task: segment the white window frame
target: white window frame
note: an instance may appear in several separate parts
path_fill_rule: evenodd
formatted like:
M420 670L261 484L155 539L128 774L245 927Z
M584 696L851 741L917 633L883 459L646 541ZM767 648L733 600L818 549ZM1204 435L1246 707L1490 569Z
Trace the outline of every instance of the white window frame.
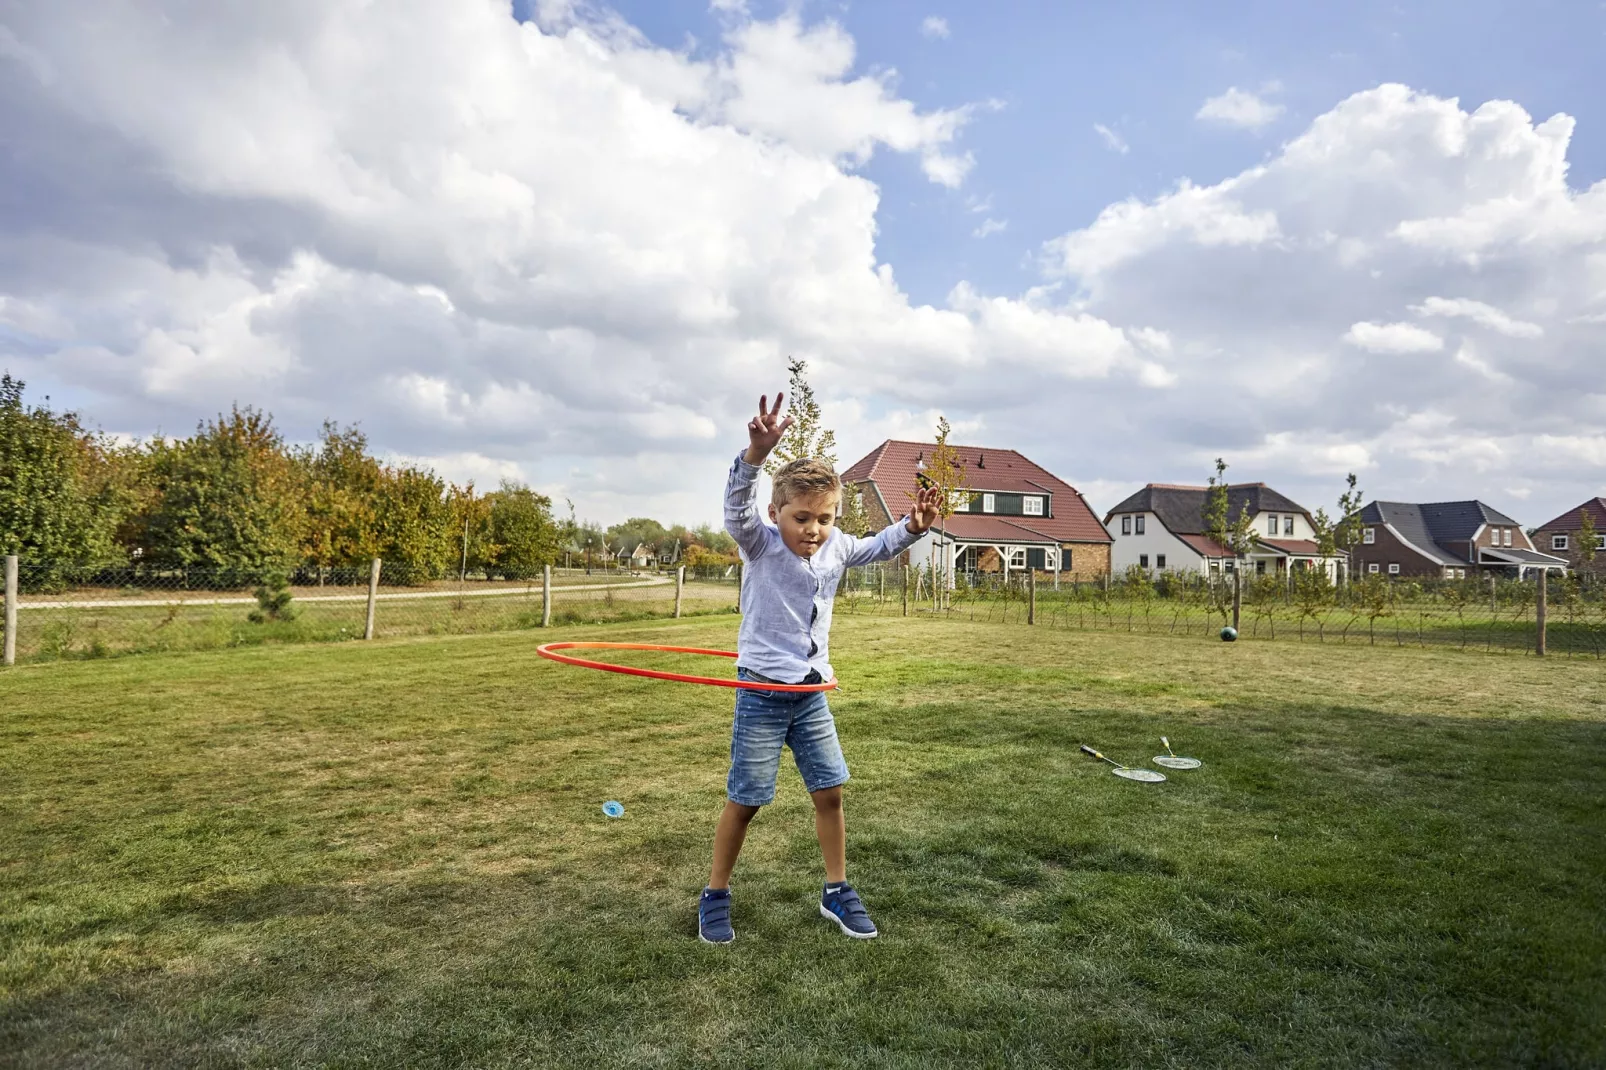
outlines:
M1553 534L1551 540L1551 549L1564 551L1569 549L1569 536L1563 532L1559 534Z
M983 513L992 514L995 510L995 496L989 492L982 495L982 509Z
M1376 532L1375 528L1369 526L1364 529L1362 541L1364 545L1371 545L1375 544L1375 538Z
M1292 515L1284 515L1283 534L1287 536L1295 534L1295 517Z
M1134 533L1138 535L1145 535L1146 519L1146 514L1137 514L1134 520Z
M1606 533L1596 535L1596 550L1606 550Z
M1008 555L1009 565L1010 569L1024 570L1026 567L1026 548L1022 547L1010 548Z
M1121 534L1124 536L1130 536L1132 533L1132 519L1131 515L1124 514L1121 519Z
M1389 563L1388 568L1388 575L1400 575L1400 565L1397 563Z
M1030 516L1043 516L1043 500L1040 496L1028 495L1023 498L1023 515Z
M1513 544L1512 539L1512 528L1504 528L1504 541L1503 545L1510 548Z
M970 494L967 492L959 492L954 495L952 507L953 512L960 513L968 513L970 510Z
M1367 564L1367 572L1370 574L1377 574L1379 571L1379 565L1375 561Z

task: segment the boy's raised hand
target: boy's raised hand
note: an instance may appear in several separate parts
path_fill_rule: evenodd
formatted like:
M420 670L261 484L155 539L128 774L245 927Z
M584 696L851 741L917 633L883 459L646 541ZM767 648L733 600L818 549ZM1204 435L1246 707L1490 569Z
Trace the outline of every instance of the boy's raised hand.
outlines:
M773 408L767 408L767 395L761 396L758 415L748 423L749 446L744 459L750 464L761 465L793 423L793 418L788 416L783 419L780 415L784 394L777 393Z
M929 486L920 489L910 513L908 526L912 534L921 535L939 520L943 492L939 487Z

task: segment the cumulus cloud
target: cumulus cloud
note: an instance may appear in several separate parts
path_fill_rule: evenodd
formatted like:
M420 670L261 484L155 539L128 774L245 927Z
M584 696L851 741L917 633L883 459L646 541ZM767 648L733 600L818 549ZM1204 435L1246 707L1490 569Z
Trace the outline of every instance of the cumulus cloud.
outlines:
M1107 126L1101 123L1094 123L1093 128L1109 150L1125 156L1129 151L1129 145L1123 138Z
M922 35L930 39L947 39L950 35L950 29L946 18L930 14L923 19L920 27Z
M693 54L657 48L617 17L550 0L522 25L496 0L330 0L255 6L90 2L7 7L0 71L0 137L10 209L0 215L0 364L71 401L112 432L181 432L235 400L269 407L293 437L310 437L324 417L361 421L378 449L486 480L515 472L598 518L708 519L755 396L781 385L786 355L806 358L847 462L891 432L909 437L944 413L973 441L1020 449L1087 489L1201 478L1216 455L1314 505L1331 500L1339 468L1362 467L1371 496L1457 498L1520 485L1538 512L1557 513L1603 476L1606 402L1595 366L1606 303L1606 184L1578 191L1566 185L1567 117L1537 122L1509 101L1475 107L1386 85L1343 100L1259 165L1208 186L1182 180L1157 197L1122 201L1041 247L1042 284L1013 295L961 283L934 305L912 302L875 245L881 192L857 169L877 153L906 154L939 183L961 183L970 160L960 140L973 112L920 106L884 71L866 74L843 28L790 13L765 21L724 3L720 44ZM1443 345L1406 354L1344 341L1362 325L1395 339L1414 329Z
M1411 324L1403 323L1380 324L1364 321L1353 324L1344 335L1344 340L1350 344L1374 353L1401 354L1435 352L1444 348L1443 339L1429 331Z
M1209 98L1203 103L1195 115L1197 119L1246 129L1257 130L1269 124L1285 111L1282 105L1270 102L1253 92L1240 89L1234 86L1217 96Z

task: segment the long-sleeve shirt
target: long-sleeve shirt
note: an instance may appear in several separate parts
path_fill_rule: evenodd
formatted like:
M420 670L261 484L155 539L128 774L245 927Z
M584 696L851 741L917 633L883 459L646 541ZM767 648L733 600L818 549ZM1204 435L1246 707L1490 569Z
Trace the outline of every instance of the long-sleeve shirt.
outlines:
M846 568L887 560L906 550L921 537L909 531L905 517L870 538L858 538L835 528L812 557L802 557L786 547L777 528L762 521L757 509L759 468L738 455L729 475L725 493L725 528L737 543L745 565L740 603L743 616L738 637L738 665L778 682L799 683L814 669L824 681L835 678L828 658L833 599Z

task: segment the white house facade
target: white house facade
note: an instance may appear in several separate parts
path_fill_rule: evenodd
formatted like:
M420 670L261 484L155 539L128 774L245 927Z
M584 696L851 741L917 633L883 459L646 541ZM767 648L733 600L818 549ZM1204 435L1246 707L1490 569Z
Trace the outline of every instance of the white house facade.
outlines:
M1152 573L1234 571L1238 558L1207 535L1204 513L1209 487L1150 483L1113 508L1103 520L1112 537L1111 568L1117 575L1134 566ZM1316 542L1316 532L1310 514L1301 506L1262 483L1228 485L1229 521L1235 523L1245 510L1252 516L1251 527L1258 544L1244 557L1244 569L1255 574L1286 574L1290 569L1320 567L1337 577L1338 559L1323 557Z

